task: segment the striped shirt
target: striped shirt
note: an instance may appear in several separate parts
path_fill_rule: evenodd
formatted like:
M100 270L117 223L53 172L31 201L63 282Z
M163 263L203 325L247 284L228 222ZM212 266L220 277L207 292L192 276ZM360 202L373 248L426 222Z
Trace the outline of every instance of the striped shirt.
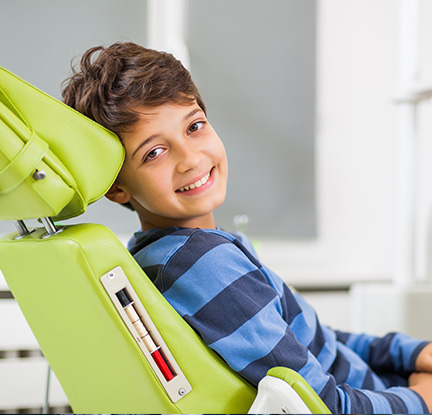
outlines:
M406 387L409 374L413 372L416 358L427 342L418 341L402 334L390 334L382 338L361 334L351 334L333 330L320 323L312 307L299 295L292 292L277 275L257 260L250 241L242 235L218 230L179 228L175 227L136 233L131 253L166 299L199 334L207 345L220 355L228 365L255 386L271 367L282 366L290 368L301 374L322 399L332 413L427 413L427 407L419 395Z

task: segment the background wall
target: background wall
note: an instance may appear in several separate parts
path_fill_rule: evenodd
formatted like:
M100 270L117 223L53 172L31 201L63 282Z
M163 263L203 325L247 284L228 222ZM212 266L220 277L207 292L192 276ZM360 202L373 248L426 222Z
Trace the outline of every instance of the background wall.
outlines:
M232 0L209 1L189 0L188 41L192 73L207 105L210 120L224 142L228 154L230 174L226 201L216 212L218 224L227 229L233 229L233 217L244 213L249 217L248 230L251 234L296 239L312 238L316 236L315 185L315 84L316 0L264 1Z
M377 2L370 0L320 0L318 4L317 49L316 161L318 229L315 241L276 243L265 241L262 245L262 255L292 284L333 285L345 285L358 280L389 280L394 275L397 196L397 152L398 118L397 107L393 99L398 82L399 2L388 0ZM421 277L430 272L425 268L429 260L430 245L431 169L431 140L432 132L431 101L426 101L419 106L419 157L417 161L418 183L416 242L417 274ZM432 55L430 51L432 4L423 0L419 2L420 12L419 26L420 46L419 82L432 84Z
M139 43L146 43L146 22L147 4L146 0L127 0L127 8L123 2L116 0L95 0L90 2L79 0L72 3L52 0L2 0L0 4L0 32L4 40L0 44L0 64L60 100L60 84L70 73L70 63L74 57L80 55L91 46L129 39Z

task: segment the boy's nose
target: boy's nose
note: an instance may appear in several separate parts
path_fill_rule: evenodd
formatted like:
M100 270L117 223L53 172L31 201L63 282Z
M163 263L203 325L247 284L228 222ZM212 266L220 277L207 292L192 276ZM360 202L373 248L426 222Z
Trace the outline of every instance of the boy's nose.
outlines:
M201 151L193 146L183 146L178 149L178 158L177 169L179 173L184 173L188 171L193 170L199 167L202 159L202 155Z

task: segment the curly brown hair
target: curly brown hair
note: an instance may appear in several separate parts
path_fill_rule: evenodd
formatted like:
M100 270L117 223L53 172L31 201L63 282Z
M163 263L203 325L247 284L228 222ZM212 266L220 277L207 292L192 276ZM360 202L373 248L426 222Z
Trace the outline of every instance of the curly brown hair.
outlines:
M190 74L181 63L170 54L146 48L131 42L118 42L108 47L98 46L91 48L84 53L77 67L72 66L72 75L62 83L62 98L65 103L112 131L118 134L139 120L139 114L132 109L138 105L155 107L168 103L189 104L195 100L200 107L206 112L205 106L196 87L191 78Z
M202 110L206 113L205 105L189 73L180 62L171 54L146 48L131 42L118 42L108 47L98 46L88 49L83 55L77 68L72 65L72 75L62 83L62 98L65 103L118 135L139 120L139 114L133 109L139 105L155 107L169 103L189 105L195 100ZM125 207L134 210L130 203L124 203Z

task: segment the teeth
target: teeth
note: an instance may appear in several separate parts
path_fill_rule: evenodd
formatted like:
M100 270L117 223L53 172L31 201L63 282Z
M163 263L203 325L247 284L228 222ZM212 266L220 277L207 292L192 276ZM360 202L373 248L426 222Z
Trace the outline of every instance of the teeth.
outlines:
M210 177L210 173L208 173L208 174L196 182L190 185L180 188L179 190L182 192L190 190L201 187L203 185L208 181Z

